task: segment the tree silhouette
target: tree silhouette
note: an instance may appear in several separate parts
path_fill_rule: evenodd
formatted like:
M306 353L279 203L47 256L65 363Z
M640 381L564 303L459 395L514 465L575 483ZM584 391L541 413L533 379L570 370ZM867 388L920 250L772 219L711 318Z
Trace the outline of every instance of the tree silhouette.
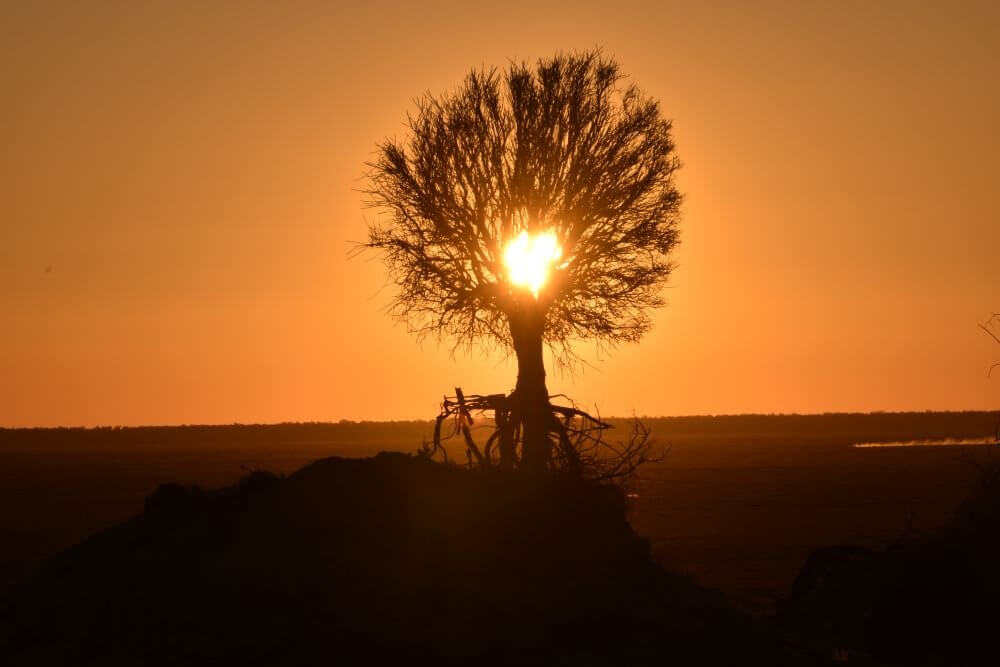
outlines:
M390 280L400 287L388 310L419 335L450 339L456 347L494 344L517 355L517 385L496 414L501 433L500 464L538 471L553 463L552 434L566 435L546 389L543 342L561 363L574 360L571 342L590 339L605 347L638 340L650 327L650 309L663 305L661 290L673 268L669 254L677 244L681 197L675 186L676 159L670 121L661 117L659 104L624 82L618 63L597 51L540 60L535 67L514 63L505 70L472 70L458 89L437 97L426 94L408 117L409 137L381 143L369 168L368 203L382 212L369 226L367 247L381 251ZM546 259L544 284L515 281L506 251L517 238L527 243L546 234L558 250Z
M993 313L986 322L979 324L980 328L997 343L1000 344L1000 313ZM1000 367L1000 361L990 366L987 373L987 377L991 376L994 370ZM997 442L1000 443L1000 421L995 428L994 434ZM997 473L997 478L1000 479L1000 473ZM998 471L994 470L995 474Z
M988 320L984 323L979 324L979 327L989 335L996 343L1000 344L1000 313L993 313ZM989 377L996 368L1000 367L1000 363L995 363L989 368L988 375Z

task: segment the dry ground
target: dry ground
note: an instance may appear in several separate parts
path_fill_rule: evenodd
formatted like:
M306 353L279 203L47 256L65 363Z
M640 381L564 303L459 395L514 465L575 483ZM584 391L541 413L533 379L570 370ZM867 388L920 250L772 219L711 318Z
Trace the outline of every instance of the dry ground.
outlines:
M650 538L656 558L669 568L693 575L699 583L721 589L742 607L753 611L768 612L787 590L808 553L818 545L851 544L882 548L901 534L912 514L915 528L928 531L942 522L968 491L975 476L974 468L959 459L963 452L985 457L987 448L952 447L853 449L851 443L907 436L860 419L855 429L830 429L820 436L799 422L781 430L759 424L705 424L652 421L656 433L673 448L662 463L648 465L636 483L630 518L637 531ZM73 436L32 442L0 436L0 588L28 572L47 556L141 511L144 498L160 483L171 481L214 487L229 484L256 467L287 473L309 461L331 455L364 456L383 450L411 450L431 431L428 424L402 423L334 428L324 438L242 438L230 442L224 432L210 441L165 437L152 444L117 443L113 437L75 447ZM944 431L957 437L986 433L995 416L979 413L948 426L922 424L917 414L912 431L938 438Z

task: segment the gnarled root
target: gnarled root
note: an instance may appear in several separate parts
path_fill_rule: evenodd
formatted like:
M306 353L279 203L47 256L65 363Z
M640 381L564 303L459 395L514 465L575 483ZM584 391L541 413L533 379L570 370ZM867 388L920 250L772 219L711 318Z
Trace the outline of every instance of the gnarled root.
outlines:
M575 404L563 405L551 403L552 398L570 399L560 395L550 397L548 435L552 443L547 468L552 474L574 478L602 481L629 477L645 462L659 460L667 452L656 447L648 429L637 419L630 420L628 435L624 440L613 441L605 437L613 425L578 408ZM524 419L513 394L466 395L457 387L454 396L445 396L435 423L433 441L424 445L423 455L448 461L445 441L460 436L465 447L468 467L489 470L519 470L523 468L523 447ZM472 429L488 431L477 440Z

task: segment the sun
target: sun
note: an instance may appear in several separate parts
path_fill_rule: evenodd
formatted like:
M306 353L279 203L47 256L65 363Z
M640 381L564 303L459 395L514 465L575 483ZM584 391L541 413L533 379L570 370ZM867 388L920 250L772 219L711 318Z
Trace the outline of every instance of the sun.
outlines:
M517 286L528 288L536 298L549 277L551 266L563 255L554 231L547 231L532 235L523 231L506 245L503 259L510 283Z

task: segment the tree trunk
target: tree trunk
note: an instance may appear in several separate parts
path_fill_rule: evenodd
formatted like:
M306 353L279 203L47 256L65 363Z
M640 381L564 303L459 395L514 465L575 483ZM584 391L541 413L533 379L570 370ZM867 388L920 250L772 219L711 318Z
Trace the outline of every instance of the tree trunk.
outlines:
M535 303L522 304L515 314L509 317L513 344L518 364L517 383L512 397L513 408L518 414L522 423L522 469L533 472L544 472L547 468L551 453L550 426L552 415L545 379L543 352L544 310Z

